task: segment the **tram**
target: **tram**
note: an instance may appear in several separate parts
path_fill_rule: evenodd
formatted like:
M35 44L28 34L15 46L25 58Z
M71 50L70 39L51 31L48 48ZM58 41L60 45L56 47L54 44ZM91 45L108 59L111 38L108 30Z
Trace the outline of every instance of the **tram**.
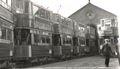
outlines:
M52 21L51 14L52 16L52 11L49 10L45 8L33 3L33 2L26 0L21 0L20 4L21 3L23 3L17 8L16 8L16 13L15 15L17 19L16 24L14 31L14 38L15 42L14 51L14 61L16 62L33 63L37 63L41 62L43 63L47 61L51 58L52 54L52 31L53 33L52 28ZM22 9L22 11L18 12L18 10L17 9ZM20 6L23 6L24 8L24 9L21 7ZM17 0L16 1L17 4L18 3L20 2L17 2Z
M117 44L117 40L119 36L118 33L118 24L115 18L107 18L101 19L101 23L97 30L99 32L97 32L96 34L96 29L89 25L84 24L82 23L63 16L57 13L54 13L48 9L34 3L29 0L0 0L0 68L5 68L11 66L11 64L15 62L16 64L23 63L25 64L23 65L37 63L45 63L51 60L64 60L69 59L72 57L81 57L92 54L97 53L96 40L98 40L100 45L101 47L104 43L104 39L110 39L112 52L116 55L115 46ZM99 39L96 38L96 37L97 33L100 34L99 35ZM11 7L8 5L11 4ZM101 50L103 48L100 48L100 49ZM12 1L12 5L11 3Z
M97 49L95 45L96 40L95 42L96 38L96 36L95 38L96 34L95 29L89 26L87 26L87 30L86 39L87 53L91 53L91 54L95 53Z
M55 19L55 21L53 22L55 22L53 26L54 27L53 40L54 44L53 42L53 53L54 51L53 55L54 57L58 57L58 55L60 59L66 59L71 57L73 52L73 38L74 34L73 23L71 19L67 18L64 17L60 15L55 13L54 15Z
M74 24L75 34L74 32L75 36L75 40L74 43L76 47L77 48L73 48L75 49L73 50L78 52L77 56L81 57L84 56L85 56L86 50L86 36L87 32L86 34L87 30L87 26L86 25L79 22L75 22Z
M109 39L111 44L110 46L111 46L112 51L114 54L115 56L116 54L115 45L117 44L119 36L118 31L118 22L114 19L116 18L103 18L105 19L101 19L101 23L98 27L98 33L99 31L98 35L99 33L100 42L99 42L101 47L100 48L100 53L102 48L102 47L104 43L104 39Z
M9 67L12 59L13 59L14 46L14 42L13 35L14 37L13 33L14 25L15 27L14 20L14 16L12 11L13 9L9 6L11 5L9 5L4 1L2 1L0 0L0 68L4 68ZM10 1L9 2L10 4Z

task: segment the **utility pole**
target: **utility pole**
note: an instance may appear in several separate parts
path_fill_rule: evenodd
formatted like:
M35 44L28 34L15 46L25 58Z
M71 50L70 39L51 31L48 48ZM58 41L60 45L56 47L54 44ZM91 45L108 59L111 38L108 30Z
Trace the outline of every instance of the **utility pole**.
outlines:
M60 4L58 11L56 12L59 13L59 8L60 10L61 6Z

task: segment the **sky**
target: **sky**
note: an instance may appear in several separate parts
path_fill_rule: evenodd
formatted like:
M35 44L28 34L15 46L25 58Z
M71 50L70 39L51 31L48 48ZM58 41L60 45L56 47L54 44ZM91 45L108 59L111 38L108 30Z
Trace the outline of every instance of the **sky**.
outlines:
M88 4L89 0L30 0L33 2L37 4L41 5L46 8L49 7L47 8L55 13L57 13L57 12L63 16L66 17L70 16L70 15L78 10L87 4ZM91 3L101 8L114 14L117 15L118 19L118 24L120 28L120 23L119 25L120 19L120 0L90 0ZM61 4L61 8L60 6ZM59 12L58 10L59 8Z
M54 12L54 13L58 13L57 12L63 16L67 17L76 11L81 8L88 3L88 0L30 0L33 2L37 4L41 5L46 8L49 7L48 9ZM120 0L90 0L92 4L93 4L99 7L112 13L118 16L119 18L120 16L120 8L119 10L120 4ZM59 9L59 13L58 10L58 8ZM61 5L61 7L59 6ZM60 10L59 8L60 7Z

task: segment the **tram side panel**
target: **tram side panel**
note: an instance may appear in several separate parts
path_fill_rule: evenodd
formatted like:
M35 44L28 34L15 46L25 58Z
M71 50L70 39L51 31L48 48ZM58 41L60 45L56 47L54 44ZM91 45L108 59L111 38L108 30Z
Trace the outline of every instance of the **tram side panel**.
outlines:
M59 57L63 58L70 57L70 55L71 55L73 51L73 47L71 46L72 44L72 37L66 34L63 34L63 30L64 32L66 29L59 24L54 24L54 28L53 39L53 53L55 57ZM64 30L62 29L64 28Z
M77 37L73 37L73 55L77 56L79 53L79 49L78 42L78 38Z
M84 56L88 48L87 49L86 43L87 45L86 40L87 36L86 35L86 29L87 31L86 25L79 22L75 22L74 25L75 33L74 33L77 39L78 51L79 52L78 56Z
M49 10L34 3L30 1L23 1L25 2L20 2L22 3L20 9L24 10L23 11L22 13L16 12L16 14L15 14L17 18L15 30L15 50L14 55L17 60L20 60L16 58L21 58L21 60L27 60L25 59L31 60L44 58L49 57L52 53L52 43L51 45L52 41L51 42L52 38L52 33L51 35L52 29L51 27L52 23L52 11ZM24 5L24 9L22 8ZM16 7L15 9L17 9Z
M5 5L0 5L0 68L5 68L10 65L9 64L9 63L12 58L13 60L13 50L14 44L13 39L14 41L13 37L13 33L14 23L14 19L13 21L14 16L11 10L11 7L10 7L5 3L2 1L0 1L0 4L4 4ZM7 8L8 7L10 8Z
M19 21L25 23L21 26L23 27L17 26L15 29L15 47L14 56L16 61L19 60L19 61L24 60L24 61L34 59L32 60L39 58L37 59L42 59L50 57L52 53L52 46L51 41L52 39L51 32L46 30L47 31L34 28L31 28L31 25L26 26L25 24L31 24L34 22L30 21L27 21L29 22L33 22L31 23L27 23L27 22ZM42 21L38 18L37 17L35 22L37 22ZM34 26L36 24L37 26L37 23L36 23L34 24L32 25ZM45 22L43 19L43 23ZM25 17L20 17L23 18Z
M52 40L53 44L53 48L52 46L53 50L53 57L61 57L62 56L62 52L61 39L60 34L53 34L52 37L53 42Z
M11 44L0 43L0 60L7 60L12 59L13 53L13 45Z
M41 59L51 57L52 51L52 46L51 45L46 43L47 44L38 45L40 44L32 44L33 42L32 43L33 38L30 38L33 36L24 35L25 37L23 38L28 37L29 38L23 39L21 40L23 41L19 40L16 40L17 43L15 44L14 51L14 60L18 61L22 61L23 60L24 61L38 58L40 59L43 58ZM19 30L20 32L20 29L22 34L24 32L25 34L25 29L21 30L20 28ZM17 38L18 36L21 37L22 38L23 36L22 35L20 36L18 34ZM33 34L29 32L28 34L32 34L31 35ZM28 28L26 32L29 30Z

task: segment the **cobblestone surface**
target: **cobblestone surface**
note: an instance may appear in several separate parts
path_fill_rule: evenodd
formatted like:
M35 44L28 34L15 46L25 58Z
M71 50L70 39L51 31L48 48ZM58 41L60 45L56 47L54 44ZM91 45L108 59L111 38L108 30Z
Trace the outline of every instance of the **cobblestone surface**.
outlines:
M120 69L119 62L118 64L118 59L116 58L110 58L110 62L109 67L105 67L104 62L105 58L104 60L104 57L100 56L90 56L92 57L87 57L74 59L60 62L56 62L54 63L48 64L37 66L26 68L27 69L33 69L37 68L42 69Z

